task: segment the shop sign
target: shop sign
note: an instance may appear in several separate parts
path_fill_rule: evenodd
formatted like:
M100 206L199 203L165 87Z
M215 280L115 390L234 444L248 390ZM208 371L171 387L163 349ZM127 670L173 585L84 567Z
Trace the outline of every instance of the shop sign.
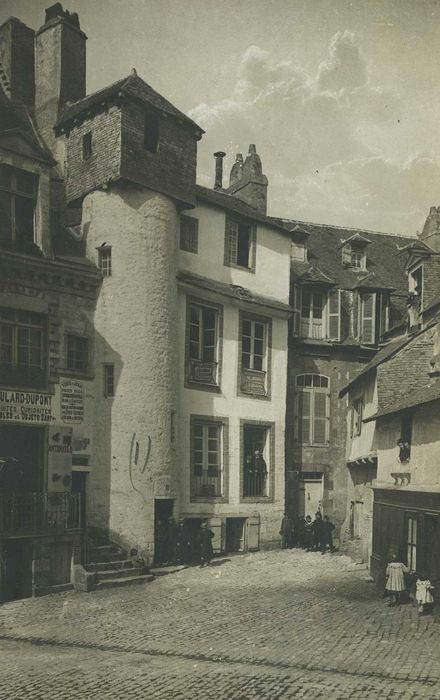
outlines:
M46 424L51 422L56 419L53 413L53 395L40 392L26 392L14 390L4 390L0 389L0 421L9 421L23 423Z
M82 423L84 419L84 388L82 383L76 380L63 380L60 382L61 396L61 419L63 423L74 424Z

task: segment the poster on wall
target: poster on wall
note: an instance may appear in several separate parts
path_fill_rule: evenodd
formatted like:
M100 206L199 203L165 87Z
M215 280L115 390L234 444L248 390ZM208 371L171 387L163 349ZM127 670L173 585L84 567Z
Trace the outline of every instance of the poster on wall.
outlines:
M53 402L53 395L42 392L28 392L13 390L6 390L0 389L0 421L9 421L30 424L45 424L50 423L55 420Z
M84 398L84 386L80 381L67 379L60 382L61 419L63 423L72 424L79 424L83 422L84 418L84 407L85 403Z
M72 460L72 437L73 429L59 426L52 426L49 428L48 451L48 491L66 491L70 490L71 484Z

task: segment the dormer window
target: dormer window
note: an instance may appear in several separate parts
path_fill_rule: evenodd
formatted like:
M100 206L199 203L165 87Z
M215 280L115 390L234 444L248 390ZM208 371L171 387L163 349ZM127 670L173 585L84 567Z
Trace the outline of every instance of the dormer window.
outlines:
M342 261L344 266L359 270L366 270L366 255L364 247L356 246L353 244L346 244L342 249Z
M423 295L423 267L424 266L420 265L408 273L409 293L412 296L417 299L417 305L420 311L423 305L422 303Z
M158 113L152 109L147 109L144 114L144 149L152 153L157 153L159 144L160 121Z
M292 260L296 261L305 262L307 261L307 254L306 243L292 240L291 247L291 256Z

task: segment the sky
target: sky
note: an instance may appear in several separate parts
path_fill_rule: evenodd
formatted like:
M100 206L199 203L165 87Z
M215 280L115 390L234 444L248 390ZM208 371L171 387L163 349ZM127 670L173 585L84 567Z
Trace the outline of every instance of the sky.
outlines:
M213 151L227 151L225 185L237 152L246 153L250 143L255 143L269 181L268 214L308 221L411 235L422 228L430 206L440 205L440 46L438 35L440 20L440 0L271 0L136 0L68 0L63 7L79 13L81 25L88 37L87 91L94 91L129 74L133 66L144 80L197 122L206 131L198 149L198 182L212 187L214 174ZM44 22L44 8L54 3L49 0L0 0L0 22L13 14L35 30Z

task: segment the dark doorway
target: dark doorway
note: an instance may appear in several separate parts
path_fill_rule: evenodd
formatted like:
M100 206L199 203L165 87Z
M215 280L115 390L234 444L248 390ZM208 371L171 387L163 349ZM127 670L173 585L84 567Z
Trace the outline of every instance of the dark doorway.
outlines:
M154 560L156 564L161 564L172 561L175 547L175 532L176 528L175 523L169 520L173 517L174 503L174 499L155 499L155 505L154 516L155 520L154 527L155 546L154 553Z
M19 540L12 540L3 544L2 569L2 589L0 592L2 600L14 600L32 596L32 567L33 549L32 542Z
M86 528L86 494L87 472L74 471L72 474L72 493L79 494L80 500L79 506L80 510L80 524L82 528Z
M0 430L0 492L35 492L41 489L43 478L44 450L44 442L45 430L40 428L26 427L11 425L12 426L1 425Z
M227 553L230 553L244 551L244 530L246 519L244 518L226 518L226 545L225 549Z

